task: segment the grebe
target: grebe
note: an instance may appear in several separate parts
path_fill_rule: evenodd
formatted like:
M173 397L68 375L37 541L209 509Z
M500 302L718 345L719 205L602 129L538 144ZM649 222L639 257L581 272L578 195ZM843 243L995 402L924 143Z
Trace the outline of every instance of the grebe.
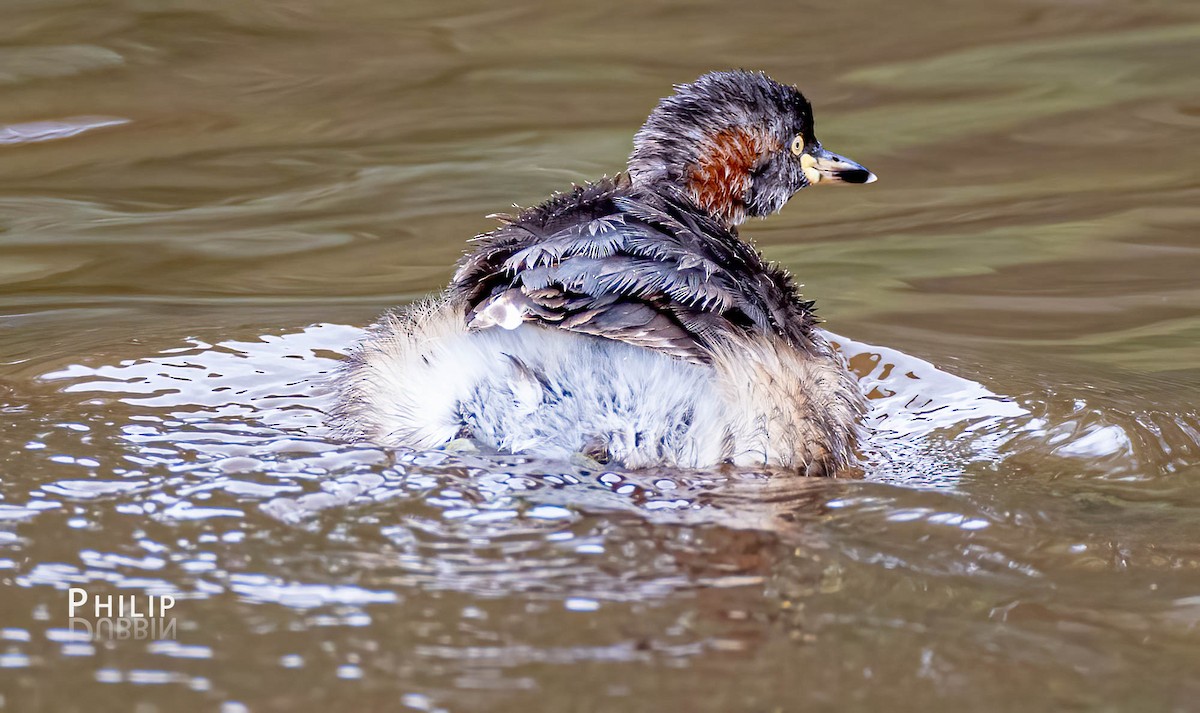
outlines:
M791 276L738 237L737 226L747 218L775 214L799 190L817 183L872 183L876 177L863 166L826 150L814 136L810 104L798 90L752 71L708 73L661 101L635 136L627 172L558 195L515 216L497 216L503 225L477 238L443 294L383 315L335 375L334 428L343 438L418 449L435 448L465 437L502 452L566 459L577 452L629 468L763 466L830 475L852 463L865 401L855 379L817 326L812 302L802 299Z

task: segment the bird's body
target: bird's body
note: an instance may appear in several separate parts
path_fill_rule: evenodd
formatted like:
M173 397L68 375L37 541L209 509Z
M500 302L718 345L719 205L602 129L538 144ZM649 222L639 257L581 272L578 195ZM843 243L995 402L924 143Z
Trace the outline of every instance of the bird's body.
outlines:
M445 294L383 317L356 348L338 378L337 428L343 436L394 446L433 448L465 435L501 451L563 457L579 452L632 467L778 466L810 473L831 473L851 462L864 401L856 382L818 329L811 303L801 299L791 277L737 237L736 226L747 216L774 213L796 190L816 181L870 182L874 177L856 164L824 151L811 135L811 115L803 96L756 73L711 73L662 102L637 136L629 173L574 189L516 216L501 216L503 226L476 239L475 249L463 258Z

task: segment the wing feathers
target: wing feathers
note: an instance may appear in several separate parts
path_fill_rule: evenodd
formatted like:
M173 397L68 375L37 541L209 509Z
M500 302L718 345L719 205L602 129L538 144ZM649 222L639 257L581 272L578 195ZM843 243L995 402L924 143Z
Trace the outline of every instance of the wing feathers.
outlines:
M503 227L478 238L476 250L461 260L451 285L452 294L467 311L471 328L514 327L526 321L627 342L693 361L709 362L712 347L723 334L756 330L774 332L793 342L806 342L815 322L810 303L801 301L788 274L765 262L758 253L717 222L699 212L682 198L636 192L620 177L581 187L515 217L505 215Z

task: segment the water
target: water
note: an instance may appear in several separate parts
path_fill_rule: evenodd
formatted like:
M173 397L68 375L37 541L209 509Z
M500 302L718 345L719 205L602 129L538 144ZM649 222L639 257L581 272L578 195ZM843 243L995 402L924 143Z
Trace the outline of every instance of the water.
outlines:
M1200 694L1200 345L1200 193L1195 136L1200 124L1200 9L1188 3L1029 2L811 5L637 4L619 10L545 3L518 8L378 2L201 3L7 3L0 32L0 605L0 708L17 711L634 710L1196 710ZM670 84L733 65L760 69L802 86L815 104L821 140L879 173L877 185L806 190L780 215L743 232L802 279L874 400L862 480L805 480L726 471L634 473L465 452L397 453L330 442L322 425L323 376L376 313L443 285L467 237L490 227L482 216L620 168L633 132ZM69 587L103 595L174 595L175 640L103 639L69 630Z

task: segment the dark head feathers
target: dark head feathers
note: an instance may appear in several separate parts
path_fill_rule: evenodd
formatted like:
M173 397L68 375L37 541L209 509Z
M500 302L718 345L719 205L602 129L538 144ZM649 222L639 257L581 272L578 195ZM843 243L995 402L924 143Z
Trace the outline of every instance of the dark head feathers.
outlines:
M809 184L796 155L789 149L798 136L804 145L815 144L811 104L795 87L777 83L761 72L738 71L708 73L690 84L676 85L674 94L660 101L634 139L634 148L629 160L629 172L635 184L679 188L701 206L731 225L739 224L746 216L765 216L778 210L792 194Z
M706 139L736 126L770 132L781 142L789 141L798 133L812 139L813 120L811 105L798 89L773 81L763 73L739 70L707 73L690 84L675 84L675 94L661 99L634 138L634 148L629 160L629 170L636 182L678 179L689 164L695 162L699 148Z

